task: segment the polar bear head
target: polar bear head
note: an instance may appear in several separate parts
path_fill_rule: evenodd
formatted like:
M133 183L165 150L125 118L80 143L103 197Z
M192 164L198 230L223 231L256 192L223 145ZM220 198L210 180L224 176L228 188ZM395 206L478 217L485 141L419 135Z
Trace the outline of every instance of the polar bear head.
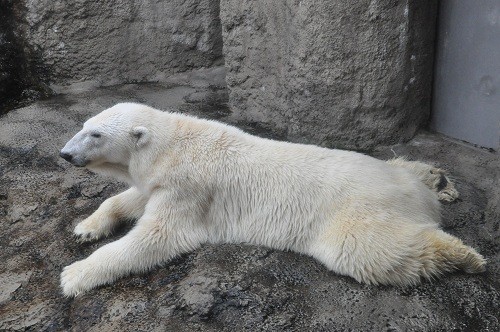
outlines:
M107 109L85 122L82 130L75 135L64 147L60 152L60 156L77 167L100 168L122 166L127 166L133 152L147 144L150 139L150 133L148 126L152 120L155 110L144 105L129 103L121 103Z

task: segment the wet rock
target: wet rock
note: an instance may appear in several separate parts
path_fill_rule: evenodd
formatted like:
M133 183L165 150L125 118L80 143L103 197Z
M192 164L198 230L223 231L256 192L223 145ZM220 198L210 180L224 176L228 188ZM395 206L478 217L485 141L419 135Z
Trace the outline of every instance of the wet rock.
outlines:
M180 292L182 300L189 309L188 311L190 315L197 315L205 318L211 311L215 303L215 297L213 293L220 290L217 285L217 281L216 279L203 276L192 276L183 281L180 287Z
M107 317L110 321L114 321L124 319L128 315L136 315L140 314L144 312L146 307L146 300L141 301L135 298L132 301L128 300L129 301L121 300L115 300L112 304L108 305L108 310L104 317ZM129 297L131 299L134 297Z
M8 213L11 223L17 222L21 220L26 217L30 216L38 207L38 204L34 204L30 205L13 205Z
M17 312L9 312L7 315L0 317L0 329L7 331L25 331L29 329L32 329L36 326L40 326L43 320L47 319L53 312L49 307L46 302L42 302L37 304L21 307Z
M101 195L104 190L108 185L109 184L104 183L102 184L95 185L89 186L87 186L81 190L81 195L82 195L87 198L91 198L96 197Z
M12 294L20 287L28 282L32 274L32 270L27 272L19 273L14 273L8 272L0 275L0 284L2 285L0 289L0 304L4 303L11 299Z

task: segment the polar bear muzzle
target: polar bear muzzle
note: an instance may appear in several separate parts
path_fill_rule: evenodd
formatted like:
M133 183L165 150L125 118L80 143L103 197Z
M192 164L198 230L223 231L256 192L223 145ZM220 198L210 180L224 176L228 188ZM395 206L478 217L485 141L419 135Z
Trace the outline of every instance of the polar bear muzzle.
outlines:
M83 160L79 158L75 158L72 154L61 151L59 155L61 157L75 166L79 167L83 167L87 165L88 163L88 161L87 160Z
M75 166L80 167L85 167L91 162L93 158L91 157L95 152L95 148L98 144L95 142L101 139L100 136L95 136L97 132L93 131L83 130L78 133L69 141L68 141L59 154L61 158L62 158L69 162Z

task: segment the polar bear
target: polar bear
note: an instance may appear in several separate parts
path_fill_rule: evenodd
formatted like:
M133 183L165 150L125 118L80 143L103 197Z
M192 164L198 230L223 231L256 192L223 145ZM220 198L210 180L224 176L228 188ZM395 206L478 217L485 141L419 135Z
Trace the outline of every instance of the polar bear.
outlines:
M485 259L472 248L439 229L440 209L437 190L447 189L443 199L452 200L457 194L452 184L440 170L426 164L401 159L385 162L359 153L284 142L255 137L231 126L180 114L163 112L140 104L121 103L86 121L82 129L61 149L60 156L73 164L96 172L114 176L129 183L131 188L107 200L89 217L76 226L74 233L84 240L94 240L108 236L119 223L130 218L138 219L134 228L119 240L102 246L87 258L65 267L61 276L61 285L65 296L74 296L127 275L145 272L182 253L194 250L204 243L246 243L302 253L314 257L336 273L353 277L357 281L370 284L410 285L457 269L476 274L485 270Z

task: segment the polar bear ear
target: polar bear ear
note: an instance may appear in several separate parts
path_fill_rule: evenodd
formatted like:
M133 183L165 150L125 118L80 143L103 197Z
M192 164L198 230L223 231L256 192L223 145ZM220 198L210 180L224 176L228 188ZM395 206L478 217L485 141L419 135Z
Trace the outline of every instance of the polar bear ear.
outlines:
M137 147L140 147L144 145L148 142L150 138L150 134L148 129L145 127L139 126L132 128L132 136L134 137L135 141Z

